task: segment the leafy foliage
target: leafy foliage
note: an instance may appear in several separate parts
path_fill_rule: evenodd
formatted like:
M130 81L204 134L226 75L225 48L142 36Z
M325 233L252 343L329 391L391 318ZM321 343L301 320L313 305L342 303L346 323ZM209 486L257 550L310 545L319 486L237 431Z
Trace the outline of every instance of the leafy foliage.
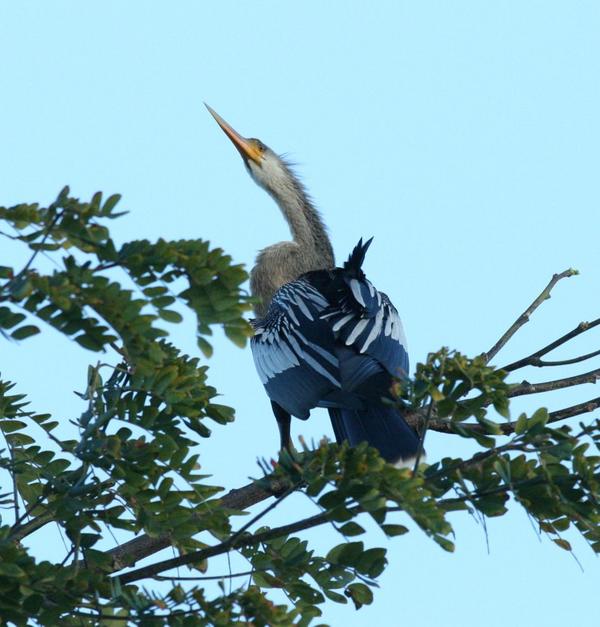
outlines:
M227 496L198 471L198 451L210 434L210 420L223 425L233 420L233 410L214 401L218 392L207 383L207 368L199 358L185 355L168 341L168 324L179 324L187 311L195 316L198 346L208 357L212 328L219 324L231 340L242 347L251 330L243 317L250 304L241 287L248 275L222 251L200 240L113 243L107 224L123 214L115 211L120 197L96 194L88 204L71 197L66 187L51 206L0 207L0 220L11 230L9 237L27 247L30 260L19 270L4 258L0 267L0 332L5 341L24 342L44 329L55 331L103 359L89 366L81 391L82 414L71 421L32 411L15 384L0 377L0 430L5 446L0 452L0 474L9 480L0 492L0 620L21 625L33 620L41 624L229 625L241 622L256 625L307 625L319 616L324 602L350 603L357 609L372 602L377 579L387 565L386 549L370 545L375 535L365 531L375 524L387 538L406 534L408 518L444 550L453 551L454 537L448 514L462 510L481 517L502 516L513 498L560 548L571 550L563 534L573 527L596 552L600 552L599 468L600 423L554 426L561 415L543 408L509 423L510 386L506 372L489 366L485 354L471 359L443 348L418 365L413 382L396 384L397 401L423 434L433 428L477 441L478 452L468 459L448 458L415 468L398 469L384 462L373 448L323 443L294 455L282 454L277 464L262 463L263 477ZM212 557L238 550L248 562L251 584L227 592L200 584ZM63 561L56 563L31 555L25 540L52 521L59 525L70 545ZM275 528L264 525L268 514L294 491L302 491L318 508L316 515ZM339 532L341 542L321 555L298 533L325 523ZM187 563L198 581L148 589L137 584ZM123 568L165 546L174 546L179 555L123 574ZM237 514L275 493L279 497L235 531ZM115 529L139 536L132 544L106 551L102 543ZM277 604L271 600L272 590L284 591L291 605ZM210 546L194 537L206 531L216 540ZM56 262L50 273L41 270L47 256ZM575 415L599 406L593 403L565 414Z

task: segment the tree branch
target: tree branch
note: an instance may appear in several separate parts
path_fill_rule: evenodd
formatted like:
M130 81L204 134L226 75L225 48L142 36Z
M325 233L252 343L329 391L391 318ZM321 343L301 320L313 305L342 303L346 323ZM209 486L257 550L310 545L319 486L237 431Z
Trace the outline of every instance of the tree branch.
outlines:
M43 236L41 242L39 243L32 242L29 246L35 245L36 247L23 268L16 274L3 286L3 290L12 286L23 276L28 272L35 259L42 249L54 227L63 214L63 211L56 211L49 224L45 227ZM16 238L21 240L21 237Z
M600 407L600 397L599 397L561 409L550 412L547 424L554 423L569 418L591 412ZM503 435L509 435L515 432L516 422L509 422L511 423L499 424L499 426L502 431ZM480 428L482 433L485 431L478 425L471 425L475 428Z
M562 360L543 360L537 359L531 363L532 366L541 367L551 367L569 365L582 362L597 356L600 355L600 349L592 352L574 358Z
M107 555L112 558L112 573L133 565L138 561L174 544L172 538L168 535L153 537L144 534L107 551ZM230 509L243 510L264 500L288 490L290 486L287 482L271 479L269 489L265 489L256 483L252 483L238 489L233 489L212 505ZM197 532L203 531L200 527Z
M248 542L247 536L243 532L250 526L247 524L227 541L205 549L153 564L118 576L122 584L128 583L156 575L161 572L175 567L200 561L229 551ZM170 546L173 542L170 536L150 537L145 534L106 552L113 560L112 573L135 564L139 560ZM234 509L245 509L274 495L288 492L291 487L286 481L272 479L268 489L254 483L230 491L216 503L222 507ZM328 522L327 515L322 513L317 515L252 536L252 543L265 541L307 529ZM600 407L600 397L550 413L548 423L552 423L582 414L591 412ZM456 433L452 421L430 418L429 429L445 433ZM413 426L421 425L424 417L422 411L406 415L407 422ZM498 425L505 436L514 432L516 422ZM484 428L478 424L467 424L461 423L461 427L484 433ZM258 516L274 508L274 504ZM400 508L390 508L389 511L399 511ZM259 518L255 516L250 524Z
M223 580L246 576L250 576L257 572L265 572L264 569L253 569L248 571L218 575L198 576L167 576L155 575L154 578L159 581L195 581L218 580Z
M419 435L419 440L417 452L414 463L413 470L413 476L415 476L417 472L421 458L423 454L425 437L430 424L431 419L434 407L434 402L433 397L431 397L427 412L424 420L416 430Z
M173 539L168 535L153 537L144 534L106 552L112 559L112 573L133 565L139 560L155 553L173 544ZM271 484L270 489L264 489L254 482L241 488L232 490L216 503L226 508L243 510L281 492L286 490L291 486ZM489 351L485 355L486 361L490 361L528 320L531 315L544 301L548 299L553 288L560 280L575 275L576 271L569 269L554 276L540 294ZM508 395L515 396L547 391L595 381L600 377L600 369L579 376L536 384L522 383L514 387ZM580 334L600 324L600 318L589 323L583 321L576 328L530 356L503 368L509 371L528 365L543 365L539 358L543 355ZM456 434L455 427L451 421L435 418L435 412L427 418L425 409L405 415L407 422L418 430L427 419L429 429L439 432ZM600 399L595 399L550 413L550 422L555 422L577 415L590 412L600 406ZM461 427L477 432L484 433L483 427L478 424L461 423ZM499 424L503 434L507 435L513 433L516 423ZM568 363L576 363L600 353L598 351L568 361ZM200 512L197 519L201 520Z
M552 423L586 413L589 413L600 407L600 397L564 408L560 410L549 412L549 418L548 423ZM513 425L517 423L510 423ZM507 433L513 432L511 431Z
M56 513L49 503L44 504L43 501L45 497L42 495L32 502L21 516L10 529L9 535L10 541L19 542L32 533L33 533L47 524L56 521ZM114 485L114 481L111 479L101 482L88 485L78 489L79 495L103 489L109 489ZM38 508L47 510L25 522L23 522L30 514Z
M579 415L591 412L600 407L600 396L562 409L549 412L548 424L556 422ZM444 419L431 419L428 429L442 433L451 434L457 434L455 428L455 424L460 425L461 428L474 432L484 434L488 434L483 426L476 423L454 423L450 420ZM405 415L405 419L413 428L417 428L421 424L423 419L420 413L416 412ZM498 425L504 435L509 435L515 432L516 422L500 423Z
M530 317L533 313L543 302L551 297L551 292L554 287L560 280L577 274L577 271L570 268L558 274L554 274L552 278L548 284L540 294L501 337L496 343L485 355L485 359L486 363L493 359L496 355L506 344L522 326L528 322Z
M233 549L250 543L255 544L284 536L329 522L326 513L321 513L311 517L249 536L238 536L236 540L224 542L220 544L146 566L117 576L121 584L126 584L153 576L161 572L184 565L195 563L228 552ZM349 509L354 514L359 512L359 508Z
M546 346L527 357L523 358L505 366L499 369L509 372L519 369L528 365L542 367L545 365L539 358L581 334L586 332L600 324L600 317L590 322L581 322L572 330ZM571 360L566 360L566 363L575 363L592 357L600 353L599 351ZM553 365L561 365L560 362L553 364L549 362Z
M583 374L545 382L537 383L531 383L524 381L511 387L508 393L509 398L523 395L541 393L589 383L595 383L600 377L600 369L596 369Z
M168 535L152 537L143 534L106 552L112 559L112 568L110 572L115 572L134 565L138 561L172 545L174 540ZM233 489L222 497L216 504L225 508L243 510L271 497L282 493L289 489L290 485L280 481L272 480L268 490L255 483L251 483L238 489ZM600 407L600 397L555 411L549 413L549 423L557 422L575 416L591 412ZM442 433L456 434L454 424L448 420L430 417L428 429ZM424 411L406 413L405 418L409 425L415 428L421 427L426 416ZM511 435L514 431L517 422L512 422L498 425L504 435ZM478 424L460 423L460 427L484 434L484 428ZM199 527L198 532L203 531Z
M11 530L10 539L16 542L19 542L32 533L49 523L53 522L56 518L56 514L53 510L48 512L41 514L30 521L26 523L17 525Z
M258 533L245 536L236 534L236 540L232 542L231 540L184 555L159 562L116 576L122 585L143 579L153 577L162 572L185 565L196 563L246 545L254 545L298 532L330 522L327 511L295 522ZM540 477L533 480L528 479L516 484L502 485L490 490L484 490L457 497L439 500L438 505L443 506L480 498L492 494L504 493L526 485L532 485L544 482ZM357 505L347 509L353 517L361 513L366 513L361 506ZM404 511L399 505L385 508L386 513Z

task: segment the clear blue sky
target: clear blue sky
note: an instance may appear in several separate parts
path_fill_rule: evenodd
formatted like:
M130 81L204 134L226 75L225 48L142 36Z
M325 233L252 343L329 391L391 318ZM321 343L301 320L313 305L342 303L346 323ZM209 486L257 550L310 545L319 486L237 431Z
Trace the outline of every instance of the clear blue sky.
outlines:
M498 361L520 357L574 326L599 315L600 4L593 2L238 2L38 2L6 0L0 4L0 205L29 201L50 202L66 182L83 199L97 190L122 193L129 215L114 224L116 240L203 237L226 249L237 261L251 264L258 249L289 236L273 202L250 181L235 151L201 104L205 99L243 134L257 136L277 151L290 153L328 223L339 260L361 236L376 236L365 266L371 280L393 298L404 320L413 364L444 344L472 355L488 348L556 272L572 266L583 274L564 282ZM537 535L522 511L515 507L508 517L488 522L489 553L482 528L463 516L455 517L457 553L448 556L417 532L388 542L374 534L372 541L388 545L390 562L372 607L361 609L328 605L323 619L335 625L442 625L452 627L588 624L596 617L600 564L584 544L571 536L583 573L573 558ZM214 429L214 438L200 446L203 467L219 485L235 488L257 473L255 457L275 455L276 428L248 350L240 351L218 336L210 380L238 410L235 424ZM52 410L64 422L82 410L71 390L83 388L86 365L97 358L51 332L18 346L0 346L0 370L31 395L37 410ZM429 458L467 453L471 447L452 436L428 438ZM598 394L589 387L543 399L557 408ZM308 424L296 424L295 432L317 438L330 430L324 415L316 414ZM278 509L276 521L314 508L300 496ZM187 351L196 352L191 325L176 330L176 339ZM327 529L309 534L318 547L337 541ZM578 348L592 350L600 344L599 333L580 342ZM41 555L54 536L37 545ZM533 408L535 399L516 407ZM227 571L222 562L212 572ZM10 249L0 241L0 254ZM539 381L539 371L526 376Z

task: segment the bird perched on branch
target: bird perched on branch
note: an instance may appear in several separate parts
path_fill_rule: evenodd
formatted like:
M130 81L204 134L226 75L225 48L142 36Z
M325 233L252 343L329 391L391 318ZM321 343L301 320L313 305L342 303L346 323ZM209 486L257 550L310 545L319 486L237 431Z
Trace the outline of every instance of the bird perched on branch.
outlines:
M207 104L209 111L240 153L248 172L255 182L271 195L281 210L290 228L292 240L271 245L260 251L250 277L251 291L257 300L251 348L258 373L270 399L280 432L281 447L291 450L290 426L291 416L306 420L314 407L328 408L337 442L348 440L352 446L364 441L377 448L384 459L392 463L407 465L415 458L420 443L417 434L405 421L398 407L385 401L395 377L406 377L408 373L408 358L404 333L398 313L386 295L376 290L365 276L362 267L371 240L363 243L361 239L342 268L336 268L333 250L325 225L301 183L286 162L258 139L242 137Z

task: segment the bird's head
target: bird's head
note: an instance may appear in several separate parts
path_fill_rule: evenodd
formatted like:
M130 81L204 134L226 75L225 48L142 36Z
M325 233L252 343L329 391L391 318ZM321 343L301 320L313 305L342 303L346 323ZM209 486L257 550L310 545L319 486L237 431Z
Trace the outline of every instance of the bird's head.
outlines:
M270 193L274 193L279 186L290 178L290 172L284 161L272 150L260 140L255 138L245 138L236 131L208 105L204 103L208 110L239 152L250 175L256 183Z

